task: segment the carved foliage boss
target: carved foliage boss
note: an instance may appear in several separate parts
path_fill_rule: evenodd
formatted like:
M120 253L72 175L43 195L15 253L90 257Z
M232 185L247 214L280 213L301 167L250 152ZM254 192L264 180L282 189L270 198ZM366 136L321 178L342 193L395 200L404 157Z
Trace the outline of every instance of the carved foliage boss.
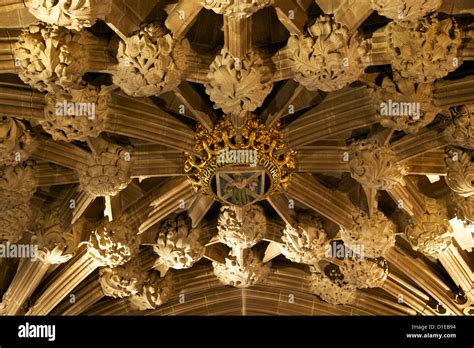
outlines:
M262 239L266 229L266 219L262 207L255 205L252 205L243 207L229 206L222 206L218 221L218 232L222 242L232 248L238 247L245 248L251 248Z
M55 92L59 86L63 88L81 88L84 84L82 77L84 73L90 70L89 66L91 53L88 47L93 47L96 45L103 48L105 44L88 32L82 31L78 33L74 33L55 25L37 24L39 25L32 25L24 30L14 48L15 55L20 61L20 67L19 76L24 82L41 91Z
M113 82L121 88L126 94L136 97L141 97L158 95L177 87L180 82L181 76L186 67L186 60L185 55L187 50L189 50L189 43L185 40L178 42L159 24L154 22L144 26L136 33L123 41L119 41L117 56L118 64L113 74Z
M102 196L114 196L119 192L127 187L131 180L129 173L130 165L130 153L124 148L113 144L109 144L100 152L95 154L91 154L89 158L88 165L79 169L79 180L82 189L95 197Z
M283 255L293 262L309 264L314 265L324 257L328 241L327 234L322 225L321 221L313 215L305 214L300 217L298 223L294 226L287 225L283 232L282 241L285 243L280 245L280 248Z
M395 235L397 231L396 225L391 220L387 219L384 214L377 210L373 216L369 217L365 212L361 211L353 213L354 224L352 228L345 228L341 227L341 236L346 246L355 245L362 245L365 257L374 258L382 256L393 246L395 245Z
M363 140L351 143L351 152L349 165L352 177L362 184L368 187L380 190L386 190L403 181L403 177L408 173L406 167L399 163L393 151L388 145L380 146L375 141Z
M240 252L233 249L223 263L213 262L214 272L216 276L223 284L241 288L252 286L261 282L269 275L271 265L269 263L264 264L258 257L252 249L245 249L242 256L238 255Z
M210 65L210 71L207 76L209 81L205 86L207 93L215 104L215 108L221 108L227 114L231 114L242 116L249 112L254 111L257 107L261 106L265 98L271 91L273 86L272 73L269 67L266 66L258 53L251 51L242 59L238 59L234 57L227 51L224 48L221 52Z
M9 166L14 166L28 159L30 153L33 145L33 140L25 126L22 122L10 117L4 116L0 118L0 166L4 165Z
M25 0L25 4L34 16L44 22L61 26L63 26L69 29L78 30L91 26L95 23L96 19L104 19L106 14L110 13L112 0Z
M364 70L361 64L361 58L366 52L366 48L360 35L356 34L351 37L347 28L340 24L334 21L333 17L325 16L321 16L312 26L308 28L308 35L304 37L299 37L293 34L288 41L288 47L291 53L289 58L293 63L293 68L296 74L295 80L310 90L336 91L357 80Z
M104 122L108 107L107 104L111 89L110 87L96 87L89 84L81 89L72 89L68 91L59 91L56 93L49 93L45 95L46 105L44 111L44 118L32 121L35 125L38 124L56 140L69 142L74 141L86 141L87 137L97 137L103 130ZM80 103L86 105L94 105L94 111L93 115L88 115L69 113L67 109L62 111L58 116L57 104L67 103L65 105L75 105L75 103Z
M416 82L432 82L437 79L445 76L450 72L456 70L461 63L459 60L458 51L461 44L461 31L459 26L453 18L449 18L441 20L434 15L432 15L416 21L412 21L396 23L392 22L387 25L385 30L387 34L389 50L392 56L392 68L400 73L402 77L410 79Z
M420 18L431 12L436 10L442 5L442 0L370 0L371 7L380 14L396 21L407 21Z
M375 97L380 106L379 115L379 121L382 126L391 128L408 133L415 133L433 121L436 116L442 109L433 105L433 95L434 83L416 83L408 79L401 77L398 73L394 73L393 81L388 77L384 77L381 87L376 88ZM381 110L389 101L398 103L398 105L408 105L412 106L415 103L420 106L418 115L418 110L412 110L411 114L405 110L399 110L397 115L383 114Z
M157 241L153 248L160 257L155 267L165 273L168 268L182 269L191 267L199 260L203 257L205 249L198 241L199 234L199 230L192 228L191 218L181 216L171 216L160 225Z
M245 17L249 16L259 10L273 3L273 0L201 0L201 4L207 9L211 10L219 14L228 16Z

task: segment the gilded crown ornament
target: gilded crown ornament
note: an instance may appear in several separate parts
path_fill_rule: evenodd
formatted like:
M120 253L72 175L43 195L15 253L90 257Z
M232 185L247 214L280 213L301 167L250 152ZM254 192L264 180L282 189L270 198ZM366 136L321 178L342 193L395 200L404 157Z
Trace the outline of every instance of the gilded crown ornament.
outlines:
M275 127L267 127L257 119L250 119L239 132L228 119L224 118L210 131L199 124L196 134L196 142L194 148L194 154L188 154L185 164L185 171L189 176L195 190L226 204L244 206L266 198L276 191L287 187L290 178L291 172L295 167L295 151L288 148L283 139L283 133Z

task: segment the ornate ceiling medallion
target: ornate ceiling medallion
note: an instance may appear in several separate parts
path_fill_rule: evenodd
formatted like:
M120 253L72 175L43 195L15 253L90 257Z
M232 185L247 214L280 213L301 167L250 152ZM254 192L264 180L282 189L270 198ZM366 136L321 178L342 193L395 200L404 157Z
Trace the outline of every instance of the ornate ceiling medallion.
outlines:
M291 174L291 169L295 169L295 152L289 149L283 140L283 134L276 128L270 128L264 125L257 119L249 120L242 129L240 135L228 119L222 119L211 132L200 125L197 130L196 143L194 149L197 154L189 154L185 163L185 171L187 172L195 190L200 192L226 204L244 206L266 198L276 190L286 188Z

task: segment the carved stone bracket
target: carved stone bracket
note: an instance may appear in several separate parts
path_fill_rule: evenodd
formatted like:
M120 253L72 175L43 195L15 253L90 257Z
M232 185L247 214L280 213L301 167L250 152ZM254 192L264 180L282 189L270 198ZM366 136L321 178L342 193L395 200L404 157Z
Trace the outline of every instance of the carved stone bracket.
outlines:
M450 72L456 70L461 64L458 51L462 41L461 29L453 18L448 18L440 21L434 14L417 21L399 22L391 22L385 27L388 43L388 47L392 57L392 68L400 73L402 77L407 78L419 83L432 82L437 79L445 76Z
M361 36L357 34L350 36L349 29L338 23L332 17L326 16L321 16L308 30L307 36L301 37L293 34L288 41L289 57L293 64L293 68L295 72L295 79L309 90L322 90L328 92L338 90L355 81L359 78L364 71L364 67L361 64L361 58L366 52L366 46L363 41Z
M183 73L186 69L186 54L190 49L189 44L187 40L176 41L171 34L166 31L160 24L154 22L144 26L137 32L123 41L119 41L117 56L118 63L113 72L113 82L121 88L126 94L136 97L154 96L172 90L178 86L181 81Z
M317 264L320 260L324 258L328 241L327 234L322 225L322 221L314 215L304 214L298 218L298 222L295 226L287 225L283 231L282 241L285 243L280 245L281 252L285 257L294 262L308 264L312 265Z
M389 249L395 245L395 236L397 232L396 225L384 215L384 214L377 210L370 218L365 212L361 211L353 215L354 227L351 229L341 227L341 237L347 247L351 248L351 246L363 246L362 252L364 257L373 258L383 256Z
M238 247L243 248L251 248L261 240L262 240L266 230L266 219L262 207L255 205L251 205L242 207L234 206L222 206L219 216L217 228L219 236L222 242L232 248Z
M273 75L271 69L265 65L263 60L257 52L250 51L241 59L233 56L227 51L223 49L221 52L210 65L210 71L207 76L209 81L205 86L206 92L215 104L214 108L221 108L227 114L239 116L243 116L261 106L267 95L271 92L273 85Z

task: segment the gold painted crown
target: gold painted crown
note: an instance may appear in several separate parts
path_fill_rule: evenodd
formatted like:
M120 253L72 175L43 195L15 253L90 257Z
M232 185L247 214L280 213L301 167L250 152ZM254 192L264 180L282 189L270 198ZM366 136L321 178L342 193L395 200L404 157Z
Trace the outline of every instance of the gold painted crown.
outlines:
M196 142L194 148L196 154L188 154L185 162L184 169L192 183L195 190L219 199L216 195L213 179L217 171L227 169L235 169L252 171L258 169L265 171L271 183L264 193L265 197L278 189L287 187L291 172L295 167L295 151L290 149L283 140L283 133L275 127L269 127L263 124L260 120L255 118L247 121L241 130L241 136L237 137L237 131L228 118L224 118L217 123L213 130L209 130L199 124L196 134ZM244 163L229 163L219 160L225 151L235 153L244 150L250 151L257 156L254 164Z

